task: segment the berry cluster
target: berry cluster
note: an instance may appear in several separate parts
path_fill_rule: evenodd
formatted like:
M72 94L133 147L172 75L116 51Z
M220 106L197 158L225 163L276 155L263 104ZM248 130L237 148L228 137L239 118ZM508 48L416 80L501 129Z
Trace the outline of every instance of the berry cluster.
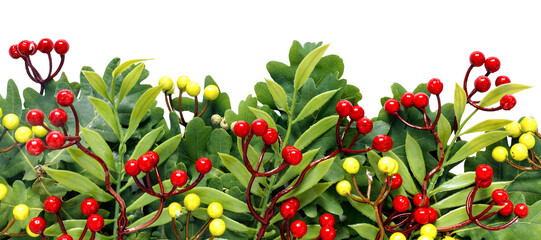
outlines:
M207 209L207 213L210 218L201 230L197 233L193 239L197 240L201 237L205 230L208 228L213 238L221 235L225 232L226 228L225 222L220 218L223 213L223 207L221 203L217 202L213 202L208 205ZM189 193L184 199L185 208L188 210L186 217L186 223L185 227L186 239L190 239L189 236L189 224L191 212L196 210L200 205L200 199L198 195L193 193ZM176 219L183 215L183 209L179 202L173 202L169 205L168 210L170 217L172 217L172 221L173 229L177 239L181 240L182 238L179 234L176 225Z
M515 142L508 151L506 147L500 146L495 147L492 151L492 158L498 162L505 162L515 168L525 171L533 171L541 169L541 160L533 149L536 143L537 139L541 137L541 135L537 130L537 123L535 119L531 117L525 117L519 122L513 122L505 126L505 130L510 132L508 136L512 138L512 142ZM527 159L531 167L526 167L515 163L509 159L508 155L510 155L513 160L520 162Z

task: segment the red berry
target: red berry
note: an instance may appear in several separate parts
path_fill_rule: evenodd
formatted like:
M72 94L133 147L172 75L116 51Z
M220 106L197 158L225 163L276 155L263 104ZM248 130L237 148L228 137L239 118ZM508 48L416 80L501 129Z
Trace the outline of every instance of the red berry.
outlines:
M512 212L513 214L513 209L514 207L512 202L509 200L502 204L497 204L504 207L499 210L499 214L503 216L509 216Z
M56 100L59 105L65 107L72 105L74 98L74 97L73 93L69 90L63 89L65 90L62 90L57 93Z
M27 40L22 40L17 46L18 53L23 56L28 56L33 55L35 54L37 50L37 46L35 43L35 42Z
M44 120L44 114L41 110L37 109L32 109L27 113L26 118L27 122L32 126L41 126Z
M511 110L516 104L516 98L512 95L504 95L500 100L500 107L505 110Z
M441 79L436 78L432 78L428 83L427 85L427 89L431 94L438 95L442 92L443 88L443 83L439 80Z
M413 198L413 202L415 206L420 207L424 207L424 208L428 207L430 202L428 197L426 195L424 198L424 202L421 206L422 199L423 201L423 197L422 193L417 193Z
M297 220L292 223L290 230L293 236L300 239L301 238L305 235L307 231L307 227L306 223L301 220Z
M233 128L234 133L239 137L246 137L250 132L250 128L249 124L245 121L241 121L243 120L236 122Z
M268 128L268 125L266 121L262 119L257 119L253 121L251 125L251 130L254 135L259 136L263 136L266 132Z
M57 108L57 109L52 110L49 115L49 120L53 126L58 127L60 127L64 125L67 121L67 116L66 112L62 109Z
M364 117L364 109L358 105L354 105L356 106L353 106L352 111L349 116L353 121L357 121L363 117Z
M289 203L293 205L295 207L296 211L300 208L300 204L299 200L295 197L292 197L288 199L284 202L287 203Z
M401 176L397 173L392 176L392 180L391 189L398 189L402 184L402 180Z
M42 234L46 227L46 221L41 217L35 217L28 223L28 227L32 233L37 234Z
M389 136L385 135L378 135L373 139L372 146L373 146L375 150L382 152L386 152L392 149L393 143L392 139Z
M413 102L415 107L419 108L423 108L427 106L428 106L429 101L429 97L425 93L421 92L414 95L414 97Z
M470 54L470 62L472 66L478 67L482 66L485 62L485 56L479 51L475 51Z
M57 213L60 211L62 203L61 199L55 196L51 196L46 199L44 203L44 210L50 213L56 214Z
M125 171L127 175L132 176L137 176L141 171L138 164L138 161L134 159L130 159L132 160L127 161L125 165Z
M320 236L321 240L334 240L336 236L336 232L335 229L331 226L323 226L320 230Z
M282 156L284 160L288 163L292 165L296 165L300 163L302 160L302 152L293 146L286 146L282 151Z
M332 214L326 213L322 215L321 215L319 219L319 222L320 226L330 226L330 227L334 226L335 222L335 220Z
M156 159L155 158L149 154L144 154L140 156L137 161L139 169L144 172L149 172L156 166L158 162L154 160Z
M60 55L64 55L68 52L69 48L69 45L67 41L62 39L58 40L57 40L54 45L54 50Z
M503 204L509 200L509 196L507 192L505 190L501 189L497 189L492 192L492 198L496 204L500 205Z
M159 162L159 154L153 151L149 151L145 153L150 157L157 163Z
M506 84L511 82L509 78L507 76L501 75L503 76L498 76L496 80L495 81L495 86L499 86L503 84Z
M171 178L170 180L174 187L181 187L185 185L187 183L188 179L188 177L185 171L181 170L176 170L171 174Z
M81 211L85 216L89 216L97 213L99 209L99 205L97 201L95 199L91 198L86 198L81 204Z
M49 148L52 149L58 149L62 147L64 145L65 141L65 137L63 133L59 131L55 130L49 132L46 137L46 142Z
M290 219L294 217L296 213L297 209L295 209L295 208L292 204L288 203L284 203L280 208L280 212L283 218L286 219Z
M276 130L272 128L268 128L266 131L266 132L262 137L263 142L268 145L271 145L275 143L278 139L278 134Z
M54 44L52 40L48 38L45 38L41 40L40 41L38 44L38 50L43 53L49 53L53 50L54 46Z
M519 218L523 218L527 216L529 212L527 205L520 203L515 206L514 210L515 216L516 214Z
M210 159L203 157L202 157L198 159L196 163L196 170L201 174L206 174L211 171L212 167L212 163Z
M429 222L430 218L429 213L426 208L420 207L421 208L417 208L414 212L414 218L417 223L421 224L425 224Z
M12 45L9 49L9 54L13 59L17 59L21 57L21 56L18 51L17 49L17 45Z
M385 102L384 107L385 111L389 114L390 114L394 115L395 114L399 111L400 107L400 105L398 101L394 99L389 99Z
M474 83L475 89L479 92L485 92L489 90L491 85L490 79L488 77L484 76L478 76Z
M73 239L70 235L64 234L65 235L61 235L57 240L73 240Z
M364 134L368 134L373 128L373 122L369 119L365 117L363 117L357 121L356 127L358 132L364 135Z
M492 182L492 178L489 178L491 179L484 181L478 179L480 178L476 177L475 179L476 183L479 182L479 187L482 188L486 188L490 186Z
M38 138L32 138L26 143L26 147L27 151L30 155L35 156L39 155L45 150L45 146L42 140Z
M436 210L431 207L427 207L429 208L426 208L428 212L429 218L429 222L431 223L435 223L437 220L438 216Z
M407 92L403 94L400 101L403 106L407 108L414 106L414 94L410 92Z
M500 62L498 58L494 57L490 57L486 59L485 63L485 67L488 72L493 73L499 70L500 66Z
M97 214L93 214L88 217L87 222L88 229L89 229L94 232L97 232L104 228L104 220L102 216Z
M485 164L480 164L476 169L476 175L480 181L486 181L492 179L493 175L493 170L490 166Z
M408 210L410 206L410 202L408 198L402 195L399 195L393 199L393 209L398 212L404 212Z
M353 110L353 105L347 100L340 100L337 104L336 106L336 110L337 114L341 117L346 117L350 115Z

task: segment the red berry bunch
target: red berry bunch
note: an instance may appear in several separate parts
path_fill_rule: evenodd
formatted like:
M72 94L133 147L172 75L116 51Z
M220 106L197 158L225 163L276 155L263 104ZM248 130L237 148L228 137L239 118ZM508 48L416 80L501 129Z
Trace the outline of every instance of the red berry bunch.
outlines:
M159 156L156 152L152 151L148 151L148 152L140 156L137 161L138 166L139 170L145 172L149 172L155 167L156 167L159 161ZM136 170L133 167L129 170L134 171Z
M415 209L414 214L414 218L416 222L420 224L435 223L438 217L437 212L431 207L426 207L428 208L422 207L420 207Z
M299 164L302 160L302 152L293 146L286 146L282 151L282 156L285 161L291 165L295 165Z
M324 213L326 214L321 215L319 219L319 223L321 227L320 231L320 235L319 235L322 240L334 240L336 237L336 231L334 228L335 221L334 217L330 214L328 213Z
M475 181L479 183L479 187L484 188L486 188L490 186L492 182L493 173L493 169L488 165L484 164L480 164L476 169L476 177Z

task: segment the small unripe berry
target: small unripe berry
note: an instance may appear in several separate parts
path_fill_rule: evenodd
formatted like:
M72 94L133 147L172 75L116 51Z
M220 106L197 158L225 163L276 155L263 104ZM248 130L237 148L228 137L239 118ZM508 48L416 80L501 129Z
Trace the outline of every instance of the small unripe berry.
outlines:
M186 195L184 199L184 204L187 210L190 211L195 211L200 205L200 199L198 195L196 194L191 193L187 195Z
M230 129L230 127L227 122L225 118L223 118L220 122L219 124L222 129L226 130L226 131Z
M407 240L407 239L404 234L403 234L400 232L396 232L394 233L390 236L389 240Z
M16 115L12 113L5 115L3 119L2 118L2 123L3 127L9 130L13 130L17 128L19 124L19 117Z
M221 219L213 219L209 225L209 232L210 232L212 236L218 236L222 235L225 231L226 230L226 226L225 222Z
M520 123L521 130L524 132L536 132L538 127L535 119L531 117L526 117L522 119Z
M507 161L508 157L508 152L506 148L502 146L498 146L494 148L492 152L492 157L495 161L499 162L503 162Z
M535 146L536 138L533 133L529 132L525 132L527 133L522 134L519 139L519 143L525 144L524 145L528 148L526 149L531 149Z
M15 138L17 142L21 143L25 143L28 141L29 141L33 134L31 129L25 126L24 126L17 128L17 129L15 133Z
M505 130L510 132L509 135L510 136L514 138L521 136L522 132L520 124L517 122L513 122L505 126Z
M163 84L162 92L166 92L173 88L173 81L171 77L167 76L164 76L160 78L158 84L161 85Z
M222 120L222 117L221 116L217 114L213 114L211 117L211 123L214 125L219 125Z
M48 132L44 127L40 126L32 126L32 131L35 136L35 137L40 138L46 136Z
M213 202L207 206L207 213L210 218L214 218L215 219L221 217L223 213L223 205L217 202Z
M350 174L356 174L359 170L360 166L358 160L352 157L349 157L345 159L343 164L342 166L345 171Z
M177 218L181 216L182 214L182 208L180 204L181 203L176 202L172 202L168 207L168 212L170 217L173 218Z
M29 212L29 207L25 204L17 204L13 209L13 215L16 220L22 221L28 218Z
M396 161L393 159L389 157L383 157L379 159L378 164L378 168L381 172L389 174L392 173L396 166Z
M437 230L435 226L432 224L426 224L422 226L420 230L420 234L423 236L427 236L431 238L436 238L437 234Z
M7 186L1 183L0 184L0 201L4 199L5 199L6 195L7 197L8 190Z
M519 143L517 143L513 145L510 150L510 154L513 159L517 161L521 161L527 159L528 157L528 149L525 144Z

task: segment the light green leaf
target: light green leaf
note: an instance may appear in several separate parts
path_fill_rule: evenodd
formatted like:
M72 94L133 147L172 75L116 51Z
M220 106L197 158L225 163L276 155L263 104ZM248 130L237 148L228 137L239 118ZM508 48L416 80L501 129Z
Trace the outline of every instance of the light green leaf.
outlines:
M416 140L408 134L407 134L405 143L405 147L408 163L411 170L414 176L421 185L424 180L426 173L426 169L422 150L420 146Z
M506 131L495 131L491 132L485 133L473 139L465 144L455 153L451 159L445 162L443 166L446 166L460 161L471 155L496 142L502 139L507 136L508 132Z
M474 187L470 187L457 192L446 198L440 200L436 203L431 206L435 209L443 209L457 207L462 206L465 204L467 197L473 188ZM475 202L489 198L494 190L499 189L503 189L513 181L508 181L506 182L494 182L487 188L480 188L477 192L475 196L474 201Z
M455 87L454 102L454 108L455 114L457 121L457 123L460 123L462 115L463 115L465 109L467 98L465 91L456 83Z
M92 97L88 97L88 98L96 110L100 115L108 124L112 129L117 137L120 139L119 131L118 129L118 125L114 117L113 111L112 110L108 104L104 101L103 100Z
M336 125L338 119L338 115L331 115L320 120L315 124L313 125L300 136L295 143L294 146L300 150L302 150L320 136Z
M348 225L348 226L354 230L362 237L366 239L376 239L377 234L379 231L379 229L373 225L371 224L363 223L358 224Z
M131 212L135 210L140 209L145 206L156 201L160 201L158 200L160 199L154 196L145 193L142 195L130 204L126 209L127 212ZM164 180L162 183L164 187L164 191L166 192L170 191L173 187L170 181L171 180ZM158 184L154 184L156 185L152 186L153 190L156 192L160 192L160 185ZM129 178L132 179L134 178Z
M149 228L151 228L156 226L160 226L165 224L171 222L172 218L169 216L167 207L164 207L160 213L159 210L157 210L138 219L127 227L130 228L140 225L149 221L158 214L159 214L159 216L157 220L148 226L142 229Z
M117 105L118 106L123 99L128 93L135 85L140 77L141 74L145 66L143 62L135 68L123 79L118 96Z
M475 181L475 172L468 172L458 175L447 181L429 193L428 196L431 196L437 193L454 190L461 189L471 185L476 182Z
M83 229L87 223L87 219L81 220L65 219L67 220L63 220L63 223L66 229L79 228ZM62 230L59 225L60 224L56 223L46 228L43 234L47 236L59 236L63 234ZM115 222L114 219L104 219L104 225L106 226L111 223Z
M307 80L311 74L315 67L322 57L326 50L330 46L327 44L315 49L311 52L302 60L297 69L295 75L294 81L294 85L295 91L299 90L304 84Z
M280 177L278 181L274 186L274 188L281 186L293 178L301 173L303 169L304 169L308 166L310 162L312 162L319 150L319 147L318 149L314 149L309 151L305 153L303 153L303 159L300 164L293 166L289 166L284 174Z
M402 187L409 193L413 195L417 194L419 192L408 169L409 169L404 163L404 161L400 158L392 151L382 152L383 156L385 156L390 157L394 159L398 162L399 166L399 168L398 172L402 178L403 182L402 183ZM370 155L376 154L379 160L379 155L378 155L373 151L369 151L373 154ZM377 165L376 168L377 170Z
M140 156L149 151L155 143L157 138L162 131L163 130L163 126L160 127L156 129L155 129L148 133L138 142L129 159L136 159Z
M207 204L214 202L218 202L222 204L224 209L232 212L239 213L244 213L249 212L248 207L245 203L221 191L217 190L213 188L205 187L196 187L186 193L192 193L197 194L200 198L202 203Z
M271 80L267 79L265 79L266 82L269 88L271 94L275 102L287 113L289 113L289 110L287 102L287 97L285 92L283 88L277 83Z
M128 140L139 125L140 122L160 92L163 87L164 86L160 85L149 89L144 93L142 95L136 102L130 117L129 126L125 136L124 142Z
M94 131L86 128L82 128L82 132L84 136L85 140L95 154L101 158L106 163L108 168L116 172L117 171L114 158L111 150L105 140L101 136L101 135Z
M87 178L79 174L70 171L62 170L57 170L49 168L50 167L43 166L43 168L51 178L68 188L74 191L85 194L89 194L93 196L97 201L103 202L107 202L113 200L113 197Z
M105 98L112 102L107 92L107 87L104 80L97 73L89 71L82 71L83 75L87 78L89 82L96 91Z
M277 129L273 118L266 112L256 108L250 107L248 107L252 112L258 119L262 119L266 121L268 125L269 128Z
M315 111L318 110L331 99L338 90L337 88L336 90L328 91L320 94L311 99L303 108L299 114L292 123L295 123L303 119L311 114Z
M113 79L114 79L124 71L132 65L138 62L150 60L154 60L152 59L133 59L135 60L130 60L123 63L114 69L113 74Z
M278 201L280 202L285 200L291 197L299 195L311 188L319 182L327 172L330 167L334 161L335 157L321 162L314 167L313 167L307 172L299 186L290 192L281 197ZM293 185L298 181L298 177L292 185Z
M463 135L470 133L481 132L491 131L499 129L505 126L514 121L503 119L489 119L479 123L465 131L460 134Z
M452 129L450 124L443 114L439 116L441 117L440 118L439 121L437 125L437 133L443 145L444 149L445 149L446 146L452 132Z
M182 135L180 134L176 136L169 139L161 144L152 151L154 151L158 154L160 159L158 165L161 165L165 160L169 158L169 156L175 152L182 139Z
M486 107L499 102L502 97L506 95L511 95L518 92L531 88L533 86L529 86L520 84L512 83L507 83L509 84L504 84L497 87L492 90L483 98L479 104L479 106L484 107Z
M455 225L460 223L469 219L469 217L467 214L465 206L461 207L453 210L442 216L436 221L435 226L438 227L443 227ZM474 204L472 207L472 213L474 216L479 214L485 210L489 205L483 204ZM499 206L495 205L487 214L500 210L504 206Z
M232 231L244 233L249 232L256 232L256 229L247 227L247 226L236 221L230 218L225 215L222 215L221 219L223 220L225 224L227 229ZM194 211L191 212L194 217L204 221L208 221L209 217L206 208L199 208Z
M105 173L102 167L97 161L86 154L81 150L77 148L67 148L68 151L72 158L82 167L88 172L97 178L105 182ZM110 174L110 178L113 183L116 183L116 180L112 178Z
M244 187L247 187L250 179L252 175L249 172L241 161L234 157L228 154L218 153L220 158L226 167L237 179ZM265 196L259 185L257 181L254 180L254 182L252 185L251 192L259 196Z

